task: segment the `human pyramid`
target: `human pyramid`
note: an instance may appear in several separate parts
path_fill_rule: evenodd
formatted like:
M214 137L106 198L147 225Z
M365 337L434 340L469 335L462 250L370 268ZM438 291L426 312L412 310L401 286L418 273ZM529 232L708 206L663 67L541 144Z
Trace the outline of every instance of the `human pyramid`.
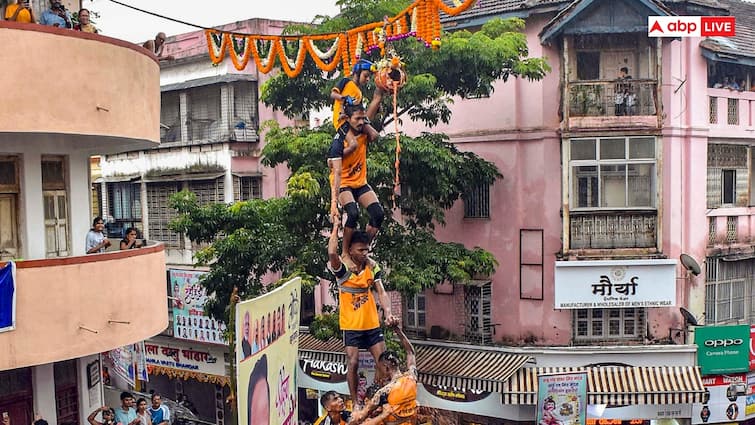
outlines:
M416 424L417 369L413 346L399 326L399 320L391 312L390 300L383 285L383 270L367 253L384 220L384 213L376 194L367 182L366 154L368 144L378 139L378 133L369 122L375 116L385 92L392 89L395 96L397 88L390 85L404 84L405 74L398 75L394 66L394 76L404 79L388 78L388 84L379 84L367 108L363 106L361 87L368 83L376 70L375 65L361 58L354 66L350 77L341 79L331 92L331 97L334 101L333 122L337 130L328 154L328 162L331 172L331 197L330 214L333 224L328 246L329 268L336 278L339 288L339 323L342 331L347 363L347 379L354 412L347 411L342 397L336 392L326 392L319 400L327 413L316 421L315 425L359 424L376 425ZM375 359L376 368L372 394L360 394L358 369L360 348L368 350ZM376 301L376 295L383 310L385 324L393 328L406 352L406 371L402 373L398 354L386 349ZM364 231L358 230L359 206L367 210L369 222ZM343 241L340 255L338 248L342 214L338 207L340 203L346 217L343 227Z

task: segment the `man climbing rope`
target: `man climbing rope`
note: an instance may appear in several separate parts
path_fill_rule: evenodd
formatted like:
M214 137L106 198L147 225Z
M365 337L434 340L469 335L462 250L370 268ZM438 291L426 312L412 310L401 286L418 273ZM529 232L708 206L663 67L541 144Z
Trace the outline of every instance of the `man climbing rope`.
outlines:
M350 248L351 255L357 267L357 272L352 272L345 267L338 254L338 233L340 226L340 218L335 215L328 245L329 268L334 275L339 286L339 325L343 333L343 338L347 360L347 380L352 401L358 403L357 393L358 379L359 349L368 349L377 363L380 355L386 350L375 298L372 291L376 291L380 304L384 310L386 324L393 325L399 320L391 314L390 300L382 284L382 270L374 261L368 258L368 237L365 232L356 232Z
M384 213L376 194L367 182L367 145L378 138L378 132L366 121L375 117L383 95L382 91L377 89L366 111L361 103L345 105L344 112L346 119L344 126L348 129L340 128L335 135L328 154L328 161L331 171L331 201L330 214L333 219L339 215L338 202L347 214L343 237L342 258L348 269L355 270L355 265L349 255L351 240L358 223L359 211L357 203L367 210L370 218L366 231L369 237L368 243L374 239L384 219ZM347 139L354 141L347 143Z

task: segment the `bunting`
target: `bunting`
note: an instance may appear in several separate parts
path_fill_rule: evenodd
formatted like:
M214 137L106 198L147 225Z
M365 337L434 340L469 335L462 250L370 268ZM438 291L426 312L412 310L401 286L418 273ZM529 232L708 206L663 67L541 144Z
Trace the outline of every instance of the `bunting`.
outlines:
M452 17L468 9L474 4L475 0L453 0L454 6L449 6L442 0L415 0L411 5L393 17L387 17L384 21L367 24L344 32L312 35L245 35L213 30L205 30L210 59L214 65L220 64L228 55L237 70L243 70L252 59L261 73L269 73L277 63L290 78L298 77L308 56L322 71L331 72L340 66L344 76L348 76L354 63L359 60L363 52L370 53L378 48L384 57L385 43L410 37L414 37L428 48L438 49L441 44L440 11Z

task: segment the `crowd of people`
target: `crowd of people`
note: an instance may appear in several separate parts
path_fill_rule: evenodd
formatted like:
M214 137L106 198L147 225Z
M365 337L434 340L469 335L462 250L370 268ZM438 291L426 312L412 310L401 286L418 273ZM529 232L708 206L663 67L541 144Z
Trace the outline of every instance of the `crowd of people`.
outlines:
M723 88L731 90L742 91L755 91L755 81L750 85L747 84L747 79L743 78L737 78L732 75L730 76L726 76L721 80L717 81L713 83L712 88Z
M160 394L153 393L151 397L151 403L149 406L145 398L139 398L136 402L133 394L126 392L122 392L120 396L121 406L115 409L107 406L100 407L91 412L87 419L90 425L170 425L170 410L162 402ZM96 418L99 413L103 419L99 422Z

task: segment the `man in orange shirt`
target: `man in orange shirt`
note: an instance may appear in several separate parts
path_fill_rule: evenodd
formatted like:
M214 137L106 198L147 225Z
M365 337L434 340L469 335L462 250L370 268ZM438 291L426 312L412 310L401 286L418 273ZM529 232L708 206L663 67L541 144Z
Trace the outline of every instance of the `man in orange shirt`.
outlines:
M382 284L383 269L367 256L369 240L366 232L355 232L350 247L350 255L358 270L353 272L345 267L338 254L338 232L341 221L337 215L333 221L333 227L328 244L329 268L336 278L339 289L339 325L342 331L347 361L347 380L352 401L357 404L359 349L369 349L377 364L381 354L386 350L375 298L372 291L376 292L384 313L386 324L393 325L399 321L391 313L390 300ZM377 373L376 381L381 374Z
M14 21L24 23L36 23L36 19L34 18L33 11L28 1L29 0L17 0L17 2L13 4L7 4L5 11L5 19L9 21Z
M359 214L357 203L367 210L370 218L366 231L369 237L368 244L374 238L383 222L385 216L376 194L367 182L367 145L378 138L378 133L368 122L376 113L382 99L382 92L378 89L366 111L362 104L348 104L344 108L348 130L341 128L337 131L328 153L328 162L331 169L331 202L330 213L333 218L339 214L337 206L339 202L348 215L344 227L342 257L348 268L353 270L355 266L349 255L352 236L356 230Z

